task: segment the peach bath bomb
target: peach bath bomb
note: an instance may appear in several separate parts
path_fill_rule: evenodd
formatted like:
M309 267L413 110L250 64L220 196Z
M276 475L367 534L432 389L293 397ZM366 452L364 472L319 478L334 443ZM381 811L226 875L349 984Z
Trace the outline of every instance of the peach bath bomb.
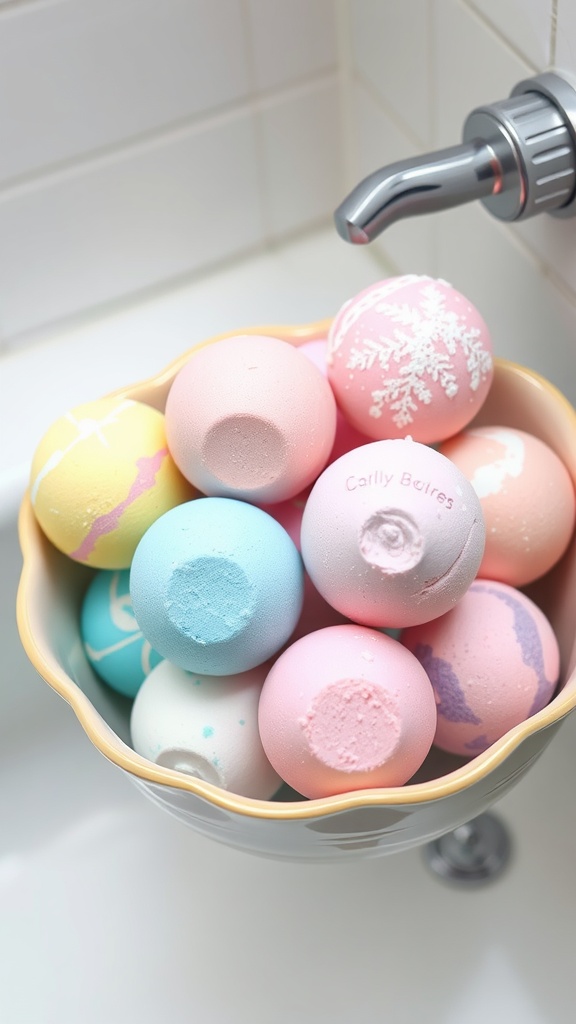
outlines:
M196 493L177 468L167 448L164 414L146 404L123 398L108 397L76 407L54 422L40 442L33 456L30 481L30 498L39 525L55 547L76 561L102 569L128 568L138 543L149 526L166 511L194 497Z
M406 275L377 282L343 305L331 325L328 340L328 376L339 406L353 427L373 439L401 438L410 435L413 439L426 443L438 442L456 433L468 424L484 402L493 377L492 345L487 326L475 307L445 281L424 276Z
M576 504L573 484L567 469L553 450L540 439L520 430L497 426L488 426L467 429L441 446L440 451L455 464L470 481L480 500L486 527L486 546L478 575L518 587L526 585L548 572L563 555L571 539L575 524Z
M188 774L242 796L258 799L270 799L282 783L264 753L258 730L258 703L266 672L262 666L224 679L190 673L167 662L163 662L151 672L138 692L131 714L131 736L134 749L142 756L159 765Z
M169 392L166 407L167 438L171 453L184 475L206 495L237 498L259 504L280 502L294 496L311 484L327 463L334 441L336 426L336 404L330 385L317 367L294 347L276 338L253 335L240 335L219 340L196 351L176 376Z
M374 630L350 624L328 627L303 637L290 646L275 662L267 675L260 698L259 713L260 734L266 754L280 776L303 796L315 798L366 788L403 785L420 767L430 749L436 726L436 710L433 692L426 674L416 658L397 641Z
M521 592L503 583L481 579L473 583L466 594L454 609L436 620L404 630L400 641L418 659L430 678L436 697L438 721L434 744L446 752L472 757L481 752L515 726L542 709L551 699L559 677L560 661L558 644L550 624L538 606Z
M373 442L344 455L323 472L310 492L304 511L301 529L301 548L304 565L316 588L329 603L349 619L372 627L400 627L424 622L448 611L463 595L475 577L483 556L485 531L479 499L470 483L451 461L428 446L407 439Z

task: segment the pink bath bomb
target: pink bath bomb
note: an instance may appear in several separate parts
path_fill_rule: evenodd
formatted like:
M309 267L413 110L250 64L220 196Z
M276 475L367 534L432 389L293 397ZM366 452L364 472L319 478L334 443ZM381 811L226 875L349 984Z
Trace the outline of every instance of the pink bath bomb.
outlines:
M267 756L277 773L291 786L304 796L315 798L367 788L403 785L419 768L430 749L436 726L436 707L430 682L419 661L397 641L370 629L350 624L322 629L298 640L276 660L266 678L260 698L258 718L261 740Z
M323 597L347 618L372 627L401 627L427 621L449 610L461 598L476 575L483 555L485 530L479 500L470 483L450 460L430 447L411 440L374 441L343 456L323 472L310 492L304 511L301 530L301 550L306 571Z
M354 428L342 412L338 408L337 413L335 440L328 461L328 465L347 452L366 443L370 443L372 439ZM320 369L324 376L328 377L327 358L327 339L321 339L304 343L299 347L299 351L304 354Z
M470 481L480 500L486 527L486 546L478 575L520 587L547 573L564 554L572 536L575 524L576 506L574 487L567 469L553 450L538 438L519 430L497 426L469 428L440 446L440 451L455 464Z
M288 643L292 643L297 639L309 633L328 626L343 624L349 621L326 601L315 587L308 573L304 571L304 594L301 614ZM303 513L308 494L306 492L287 501L268 506L261 506L263 510L273 517L286 531L299 551L301 547L300 538Z
M401 642L414 655L426 671L434 688L439 720L433 744L445 751L471 757L483 751L512 728L543 708L551 698L558 681L560 664L558 644L550 624L538 606L517 589L496 581L476 580L454 609L438 619L403 631Z
M410 437L425 443L438 442L456 433L467 425L485 401L493 375L492 346L487 326L475 307L449 284L426 276L405 275L380 281L364 290L341 307L330 328L328 342L328 376L339 406L353 427L374 439Z
M333 445L336 426L336 403L329 384L320 371L291 345L276 338L253 335L240 335L223 339L199 349L176 375L168 395L165 414L167 440L173 458L185 477L207 496L233 497L259 504L283 501L297 494L311 484L326 464Z

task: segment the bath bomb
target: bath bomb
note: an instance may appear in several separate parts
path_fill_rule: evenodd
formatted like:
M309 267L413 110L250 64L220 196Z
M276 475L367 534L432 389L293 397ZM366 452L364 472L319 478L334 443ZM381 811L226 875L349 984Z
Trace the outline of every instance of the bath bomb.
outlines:
M427 621L449 610L461 598L476 575L482 559L485 531L479 499L470 483L451 461L430 447L411 440L376 441L344 455L323 472L312 489L302 516L301 549L306 570L324 599L349 619L373 627L401 627Z
M206 495L238 498L259 504L283 501L299 493L313 481L326 464L333 445L336 426L336 403L330 386L320 371L294 347L276 338L254 335L241 335L219 340L196 351L173 380L166 403L166 425L169 448L182 473Z
M259 667L246 672L223 678L189 673L165 660L152 671L139 691L132 709L131 720L131 735L133 747L140 755L161 766L185 773L245 797L267 800L273 796L282 782L270 764L263 750L258 731L258 704L266 669Z
M341 411L337 408L336 429L334 443L327 462L328 465L347 452L366 443L370 443L374 439L357 431L349 422ZM325 377L328 377L327 358L327 339L320 339L304 343L298 347L298 351L305 355L318 367Z
M350 621L329 604L316 589L308 573L304 571L304 586L302 611L294 631L287 642L291 643L310 632L332 625L343 624ZM300 535L302 518L307 496L306 492L293 499L263 508L284 527L300 552Z
M197 499L171 510L155 522L140 541L131 566L130 591L136 618L145 636L158 652L180 667L193 672L222 676L246 671L264 662L279 650L294 630L302 609L304 573L300 554L284 529L269 515L255 506L235 499L210 497Z
M436 705L428 677L416 658L397 641L372 629L351 624L323 628L296 641L275 661L266 678L260 698L259 713L260 734L266 754L279 775L298 792L311 799L359 789L403 785L422 764L431 746L436 726Z
M136 621L129 591L129 570L99 570L91 582L82 601L80 619L80 632L87 657L98 676L116 690L126 696L133 698L149 673L162 659L145 638Z
M438 721L434 744L445 751L471 757L483 751L512 728L543 708L551 698L558 681L560 662L558 644L550 623L537 605L517 589L497 581L477 580L454 609L435 621L403 630L402 643L418 659L430 678L437 703Z
M442 445L439 450L455 464L470 481L480 500L486 527L486 545L478 575L520 587L544 575L564 555L574 531L576 508L574 485L564 464L552 449L538 438L519 430L498 426L468 428Z
M72 559L96 568L117 569L129 567L136 546L149 526L167 510L194 497L196 493L177 468L167 448L164 415L150 406L129 399L108 397L76 407L55 421L42 438L33 456L30 480L30 499L39 525L53 544Z
M405 275L380 281L363 290L340 309L329 330L327 363L329 379L339 406L353 427L373 439L401 438L410 435L413 439L426 443L438 442L456 433L467 425L485 401L493 375L492 345L487 326L476 308L447 282L425 276Z

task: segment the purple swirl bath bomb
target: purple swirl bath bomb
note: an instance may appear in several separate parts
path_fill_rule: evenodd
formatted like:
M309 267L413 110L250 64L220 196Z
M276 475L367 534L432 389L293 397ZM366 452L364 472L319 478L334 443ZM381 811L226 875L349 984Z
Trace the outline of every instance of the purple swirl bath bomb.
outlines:
M456 604L476 576L484 551L485 529L479 500L469 480L445 457L426 445L406 439L374 442L351 451L326 468L317 481L306 502L301 527L301 549L305 568L322 597L345 617L364 625L375 627L400 627L418 624L443 614Z
M246 671L266 661L281 648L293 632L302 610L304 577L300 554L285 530L271 516L255 506L233 499L212 497L185 503L159 518L144 535L135 552L130 575L130 591L134 613L144 636L156 651L180 667L192 672L223 676Z
M418 659L430 678L436 697L438 721L434 744L445 751L471 757L483 751L512 728L539 711L550 701L559 678L560 659L558 644L550 623L538 606L520 591L506 584L478 578L454 609L438 619L403 631L400 642Z

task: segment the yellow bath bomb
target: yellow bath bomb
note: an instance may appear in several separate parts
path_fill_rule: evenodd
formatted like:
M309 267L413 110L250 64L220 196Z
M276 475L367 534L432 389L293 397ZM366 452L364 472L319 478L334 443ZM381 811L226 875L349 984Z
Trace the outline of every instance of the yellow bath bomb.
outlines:
M180 473L169 452L166 441L163 413L141 402L114 397L105 398L76 407L53 423L40 442L33 457L30 482L31 502L40 527L58 549L76 561L102 569L121 569L129 566L136 547L148 527L166 511L196 496L196 492Z

